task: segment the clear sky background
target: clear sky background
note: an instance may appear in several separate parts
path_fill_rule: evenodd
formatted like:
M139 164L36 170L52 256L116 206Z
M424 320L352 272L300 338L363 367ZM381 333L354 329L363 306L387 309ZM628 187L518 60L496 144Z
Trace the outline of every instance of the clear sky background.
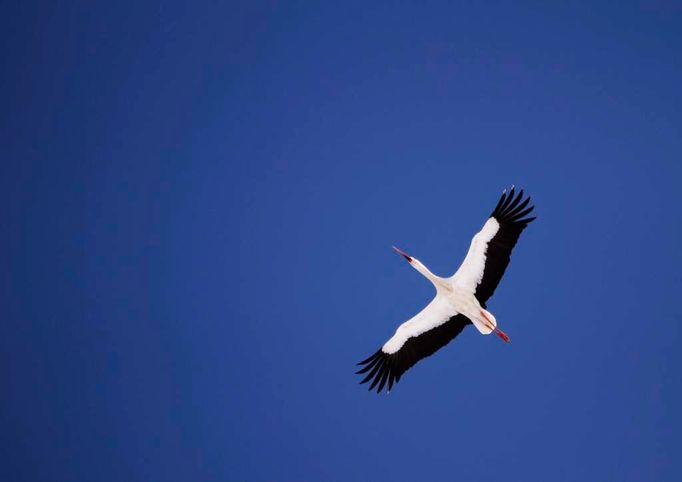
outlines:
M677 1L631 2L464 2L3 2L0 9L2 47L0 137L3 265L0 335L0 479L8 481L349 481L353 480L682 481L681 348L682 11ZM507 274L488 306L513 341L509 346L468 328L451 345L411 369L389 395L377 396L357 384L354 364L379 348L398 326L432 299L432 286L389 249L395 243L441 275L453 274L503 188L513 183L532 194L539 218L523 234Z

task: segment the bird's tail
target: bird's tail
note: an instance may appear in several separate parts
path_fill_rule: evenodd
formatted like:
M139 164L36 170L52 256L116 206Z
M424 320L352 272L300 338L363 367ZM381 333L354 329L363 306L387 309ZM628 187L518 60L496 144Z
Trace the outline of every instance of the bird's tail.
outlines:
M482 334L489 334L493 332L504 342L509 343L510 340L506 333L501 330L497 327L497 323L493 314L482 308L480 310L480 318L473 323Z
M483 308L480 308L479 315L472 318L472 321L474 325L479 331L482 334L487 335L496 330L497 324L496 320L493 314L489 312Z

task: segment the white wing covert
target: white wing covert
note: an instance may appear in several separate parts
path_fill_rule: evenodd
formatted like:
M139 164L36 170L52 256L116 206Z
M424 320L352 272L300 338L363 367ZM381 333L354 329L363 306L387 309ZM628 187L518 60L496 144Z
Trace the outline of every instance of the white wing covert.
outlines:
M388 354L392 354L398 351L409 338L416 337L423 333L444 323L457 314L452 304L443 296L437 294L435 298L421 311L411 319L405 322L398 327L393 337L391 338L383 345L382 350Z

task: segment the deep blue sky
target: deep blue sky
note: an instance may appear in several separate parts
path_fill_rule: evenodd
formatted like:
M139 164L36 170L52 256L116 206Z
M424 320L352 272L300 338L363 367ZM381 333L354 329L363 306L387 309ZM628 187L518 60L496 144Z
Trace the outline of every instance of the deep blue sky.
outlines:
M4 265L0 343L2 481L229 481L376 480L670 481L682 479L681 350L682 184L682 9L666 1L552 6L540 1L461 4L454 2L208 2L4 2L0 8L2 46L0 142ZM372 352L432 298L432 286L389 249L395 243L444 276L453 273L503 188L515 182L533 196L539 218L522 236L507 274L489 307L513 341L509 346L469 328L445 349L410 370L389 396L378 396L357 385L353 364Z

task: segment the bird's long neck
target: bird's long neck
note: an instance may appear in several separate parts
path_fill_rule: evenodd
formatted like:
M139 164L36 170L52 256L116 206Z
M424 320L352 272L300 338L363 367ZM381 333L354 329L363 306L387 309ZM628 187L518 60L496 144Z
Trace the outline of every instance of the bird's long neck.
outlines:
M432 282L435 286L439 290L444 287L445 279L435 275L422 263L418 260L413 258L412 266L424 276Z

